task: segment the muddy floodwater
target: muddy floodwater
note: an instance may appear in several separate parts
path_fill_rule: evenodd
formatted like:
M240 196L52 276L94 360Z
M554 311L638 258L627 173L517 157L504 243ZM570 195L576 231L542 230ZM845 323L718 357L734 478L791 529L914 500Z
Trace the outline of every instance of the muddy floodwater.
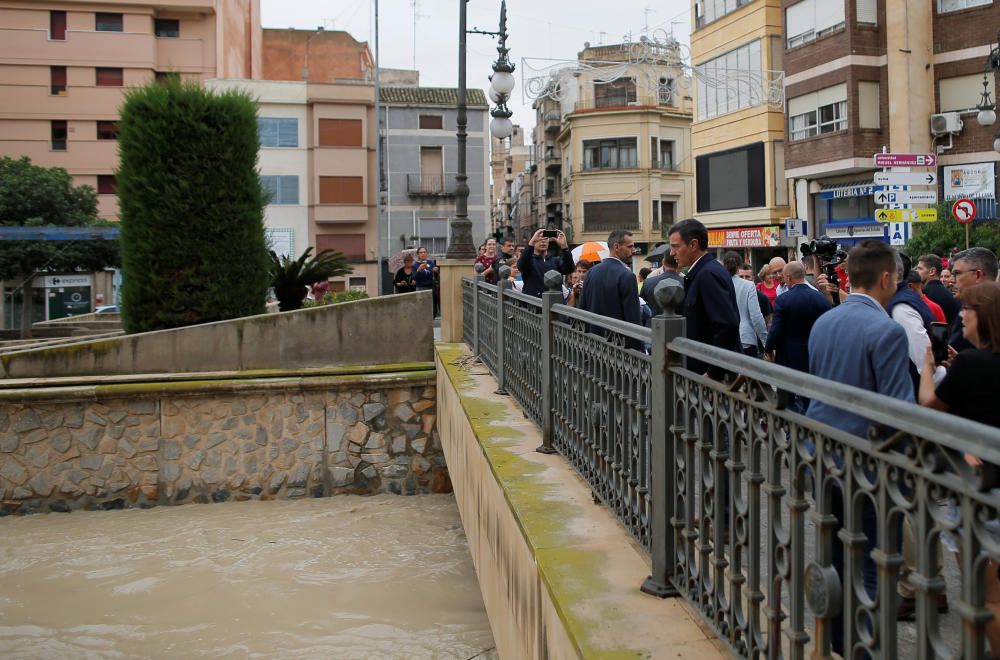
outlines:
M453 497L437 495L418 497L381 496L177 506L143 510L83 512L0 518L0 658L453 658L492 657L493 640Z

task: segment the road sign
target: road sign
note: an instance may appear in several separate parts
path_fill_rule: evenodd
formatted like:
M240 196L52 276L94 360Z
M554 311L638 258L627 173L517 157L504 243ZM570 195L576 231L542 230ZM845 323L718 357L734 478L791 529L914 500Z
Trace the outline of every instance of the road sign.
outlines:
M977 207L972 199L962 198L955 201L952 208L952 214L958 223L970 223L977 217Z
M904 246L910 235L910 223L895 222L890 225L889 232L890 244L894 246Z
M921 185L936 186L938 179L936 172L931 171L929 172L878 172L874 174L874 185Z
M805 221L798 218L789 218L785 220L786 234L787 238L794 238L804 236L804 229Z
M875 212L875 219L880 222L933 222L937 220L937 209L877 209Z
M874 155L875 167L936 167L936 156L933 154L905 154L877 153Z
M898 204L937 204L937 190L929 190L927 191L884 191L875 193L874 197L876 203L881 205Z

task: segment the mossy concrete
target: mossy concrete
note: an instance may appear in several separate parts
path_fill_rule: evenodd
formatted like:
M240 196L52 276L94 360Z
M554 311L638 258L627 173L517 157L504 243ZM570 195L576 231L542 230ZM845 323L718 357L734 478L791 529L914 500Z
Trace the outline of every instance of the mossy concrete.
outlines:
M726 653L681 600L657 600L638 591L649 570L649 559L605 508L593 505L589 488L561 456L535 453L541 434L509 398L495 396L496 383L481 364L473 363L465 345L438 343L437 347L439 430L497 641L501 655L593 658L726 657ZM452 462L463 462L463 469L481 472L490 478L469 485ZM499 578L509 583L497 588L483 582ZM479 538L488 539L493 548L479 548ZM502 504L485 503L494 492ZM505 523L517 532L512 535L502 533ZM518 634L533 639L511 639ZM517 618L517 625L510 625L509 618ZM506 590L506 601L497 594Z

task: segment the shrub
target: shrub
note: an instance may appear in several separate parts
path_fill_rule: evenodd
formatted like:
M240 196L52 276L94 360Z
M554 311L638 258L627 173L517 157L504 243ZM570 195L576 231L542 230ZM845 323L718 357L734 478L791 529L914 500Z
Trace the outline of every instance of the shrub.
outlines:
M331 277L347 275L353 272L344 255L333 250L324 250L310 258L313 249L311 245L295 261L286 256L280 256L270 250L270 284L274 289L281 311L291 311L302 308L308 286L320 282L324 282Z
M306 308L323 306L365 299L370 298L366 291L353 291L350 290L346 291L336 292L328 291L318 300L305 300L302 306Z
M139 332L215 321L263 313L269 278L263 211L266 201L256 169L258 146L256 104L243 92L214 93L171 76L164 83L154 83L127 93L122 110L119 135L120 167L117 178L121 218L123 324L127 332Z

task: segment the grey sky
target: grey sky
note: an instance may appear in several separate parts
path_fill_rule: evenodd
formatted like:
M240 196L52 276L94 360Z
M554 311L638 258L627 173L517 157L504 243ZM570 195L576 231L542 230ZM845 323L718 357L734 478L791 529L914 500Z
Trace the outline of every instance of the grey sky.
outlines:
M648 24L650 29L671 30L682 43L689 44L691 0L614 0L603 2L587 2L563 0L508 0L508 46L516 67L517 86L509 105L515 114L512 120L528 129L534 125L534 113L522 93L523 69L521 59L574 59L585 43L620 43L629 32L637 39ZM458 0L417 0L416 68L421 71L421 84L429 86L457 86ZM314 29L318 26L348 31L357 39L369 42L374 50L372 34L373 0L262 0L262 19L264 27ZM381 66L388 68L414 68L413 0L380 0ZM497 57L495 40L487 36L468 35L468 85L486 90L492 62ZM468 27L496 31L498 25L500 0L471 0L468 5Z

